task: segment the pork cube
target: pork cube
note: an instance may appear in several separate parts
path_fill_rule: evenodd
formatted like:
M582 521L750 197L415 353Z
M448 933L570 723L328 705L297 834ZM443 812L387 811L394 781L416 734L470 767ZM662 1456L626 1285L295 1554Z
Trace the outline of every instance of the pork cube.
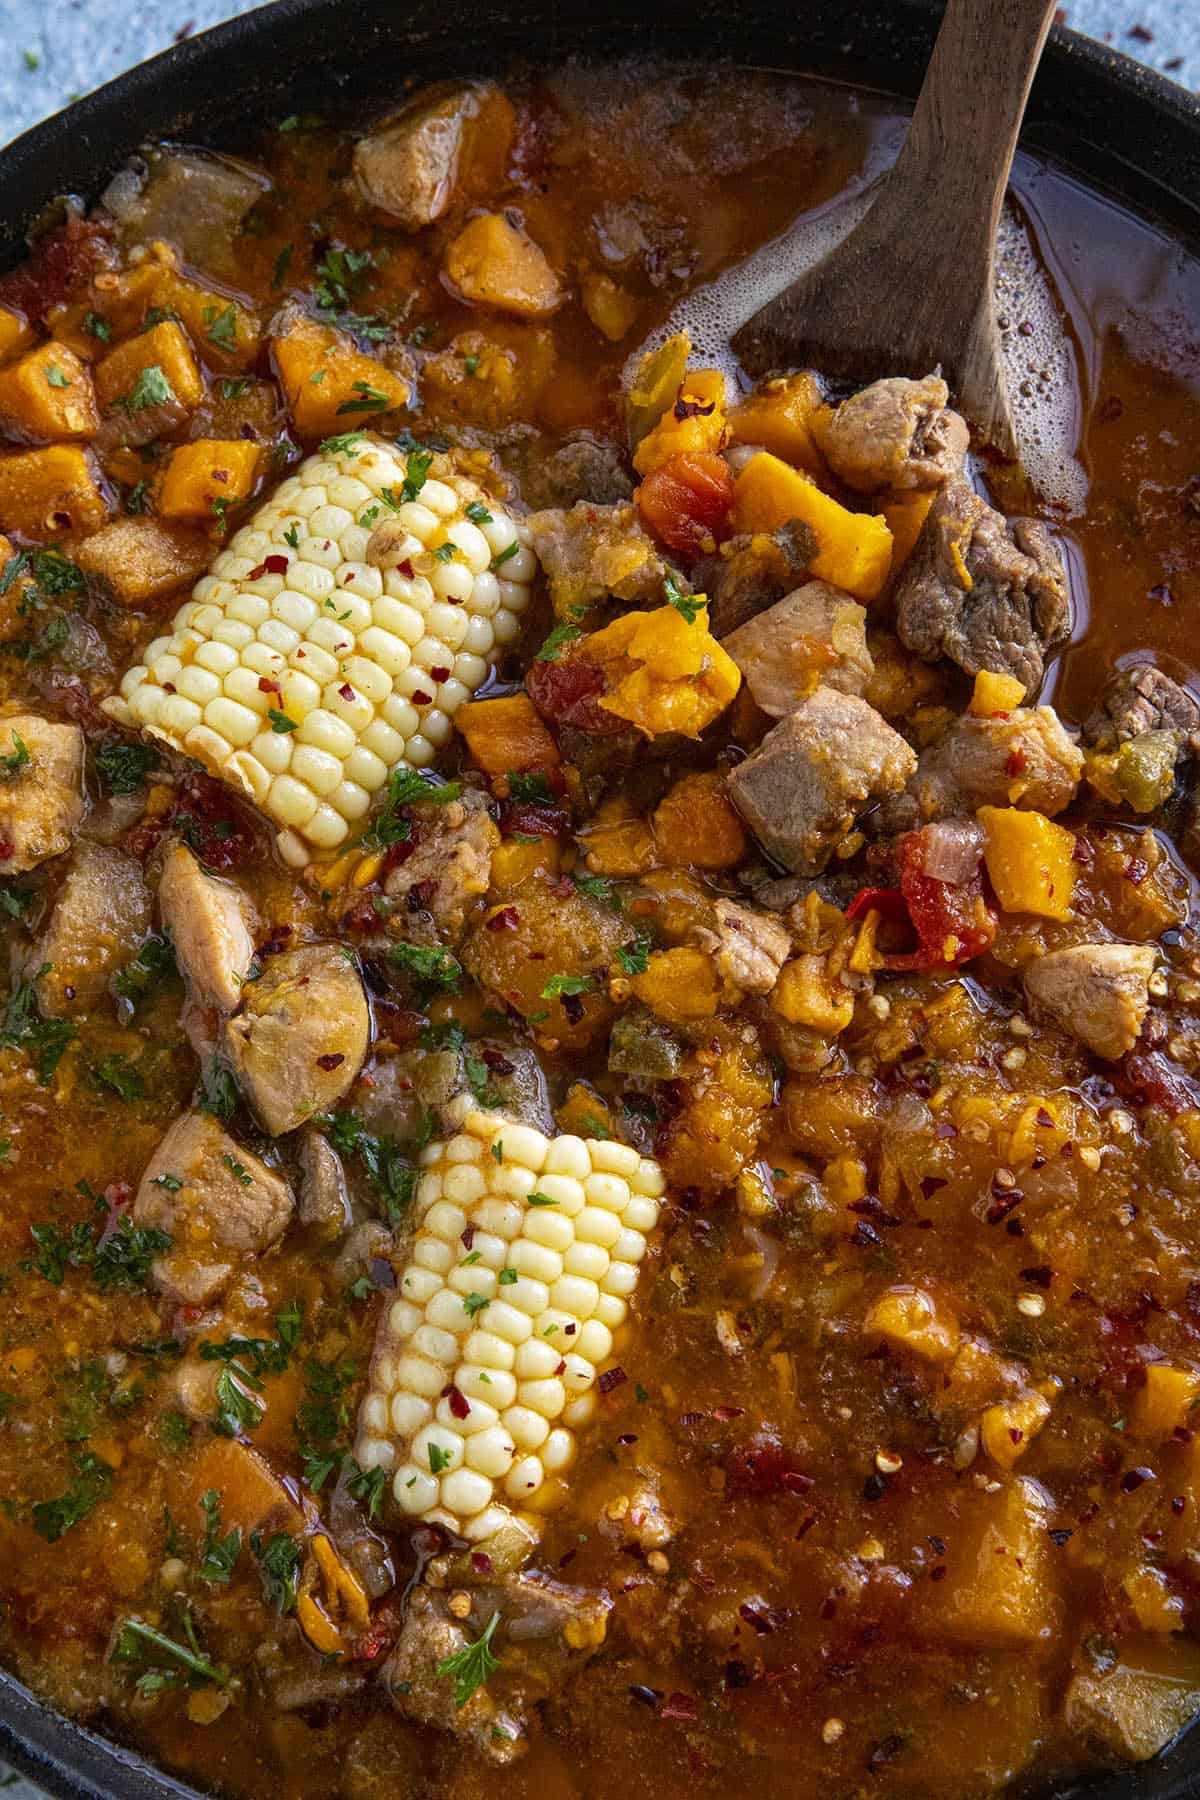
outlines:
M1077 1671L1068 1686L1062 1710L1068 1726L1089 1750L1120 1761L1144 1762L1162 1751L1191 1720L1200 1704L1200 1658L1193 1643L1145 1637L1123 1644L1115 1668Z
M264 1252L283 1235L295 1206L289 1185L254 1154L237 1143L210 1114L194 1111L180 1115L160 1142L142 1176L134 1202L134 1219L139 1226L160 1229L172 1238L171 1248L155 1260L152 1273L158 1290L187 1304L204 1305L227 1285L239 1258Z
M190 850L177 841L170 846L163 857L158 896L161 919L173 940L177 962L198 1005L229 1013L237 1008L254 959L254 943L251 933L254 911L247 897L234 884L206 873Z
M898 792L916 767L916 756L908 744L863 699L820 686L767 734L759 748L729 774L727 786L733 803L770 857L798 874L819 874L858 816L873 799Z
M898 577L894 597L898 634L907 646L930 660L944 655L972 675L982 670L1012 675L1034 694L1043 678L1045 653L1067 637L1072 619L1063 559L1044 525L1027 517L1008 520L979 497L963 480L953 479L935 499L917 544Z
M1111 750L1125 742L1151 731L1166 731L1178 736L1181 746L1193 752L1200 748L1200 703L1186 689L1152 664L1142 664L1115 672L1106 685L1100 705L1089 717L1084 727L1087 741L1102 750Z
M716 931L703 930L697 933L698 940L712 954L718 973L746 994L767 994L774 988L781 969L792 953L791 934L778 918L738 904L724 897L715 902Z
M817 580L799 588L736 629L723 640L723 646L737 664L757 705L775 719L787 716L819 680L827 687L861 696L873 674L873 661L866 644L865 609L839 589Z
M581 500L569 510L556 508L530 514L527 520L531 543L545 572L556 617L574 622L579 612L610 596L628 602L661 601L667 568L656 545L642 527L635 508L629 502L605 507Z
M387 876L384 889L389 898L406 901L414 922L422 914L432 921L433 932L425 934L455 944L461 938L469 915L488 888L493 854L501 837L490 817L484 796L469 790L460 799L415 810L414 849ZM420 930L406 930L406 935L417 938Z
M383 1684L398 1712L408 1718L466 1739L490 1762L506 1765L527 1749L526 1732L519 1720L501 1709L487 1685L479 1685L457 1706L455 1680L440 1673L443 1664L465 1651L469 1640L461 1624L448 1612L447 1595L419 1586L410 1593L404 1622L397 1643L381 1672Z
M81 842L75 847L46 924L26 957L25 978L34 979L38 1003L43 1016L63 1017L90 1011L103 1000L112 975L132 958L151 927L151 899L139 861L117 849Z
M369 1043L370 1017L362 982L352 957L341 947L314 943L269 959L261 977L244 987L242 1009L225 1026L221 1044L239 1085L263 1127L274 1136L294 1129L317 1112L330 1110L347 1093L359 1074Z
M890 378L876 381L841 403L821 432L821 447L832 471L849 487L860 493L873 494L888 490L930 489L943 486L951 477L961 474L969 441L969 429L960 414L948 409L949 390L939 375L930 375L921 380Z
M1114 1060L1127 1053L1138 1039L1149 1005L1149 981L1155 967L1156 953L1152 946L1117 943L1084 943L1046 954L1030 964L1024 972L1024 986L1031 1001L1099 1057Z
M578 500L609 507L631 499L634 483L630 476L628 455L620 446L608 439L583 434L562 445L548 456L531 456L527 466L520 467L520 487L527 504L540 511L573 506Z
M113 520L85 540L75 552L75 561L85 573L97 579L121 606L141 610L153 608L179 590L194 583L206 570L214 554L211 540L199 532L173 527L145 516Z
M299 1146L300 1183L298 1216L301 1223L314 1228L322 1239L329 1241L341 1236L349 1227L352 1216L341 1157L317 1127L308 1126L300 1133Z
M980 805L1011 806L1055 816L1072 801L1084 768L1082 754L1050 706L1017 709L1003 717L983 718L968 714L957 719L941 738L921 752L915 775L904 797L882 809L881 824L888 830L906 829L926 821L975 811Z
M0 877L24 873L51 857L61 855L69 848L73 834L84 815L85 805L83 786L84 743L82 731L77 725L55 723L25 712L0 717Z
M444 214L452 196L468 126L479 116L484 89L476 84L460 84L439 95L426 95L383 121L355 144L352 170L359 192L369 204L390 215L406 230L415 231L434 222Z
M797 587L818 551L816 536L808 524L794 519L772 533L738 534L721 545L719 551L700 560L693 572L696 589L708 595L710 632L720 640Z

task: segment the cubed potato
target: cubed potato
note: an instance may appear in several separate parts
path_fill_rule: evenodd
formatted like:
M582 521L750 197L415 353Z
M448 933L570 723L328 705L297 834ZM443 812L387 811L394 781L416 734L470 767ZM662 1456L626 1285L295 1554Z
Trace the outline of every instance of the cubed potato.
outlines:
M877 599L889 574L892 561L892 534L883 516L852 512L827 495L814 482L767 451L752 457L735 482L733 508L734 529L743 532L772 532L796 518L810 525L816 536L819 550L810 565L810 573L864 601Z
M99 525L108 514L108 502L85 451L75 446L58 445L0 457L0 529L38 540L70 531L89 531Z
M466 301L523 317L540 317L555 311L563 299L559 281L540 246L501 213L481 213L470 219L446 251L445 274Z
M880 1339L894 1349L912 1354L927 1362L942 1363L953 1358L959 1346L960 1334L958 1319L927 1290L906 1285L890 1288L873 1304L864 1321L865 1336Z
M91 374L86 365L68 347L49 341L30 351L0 371L0 418L10 435L53 441L70 441L87 439L98 429L100 421Z
M26 349L33 339L33 332L22 314L7 307L0 307L0 362L6 362Z
M85 573L99 579L120 604L135 610L148 610L201 577L213 555L211 540L193 531L164 525L146 516L112 520L86 539L74 553L74 560Z
M976 814L985 831L984 857L988 874L1002 909L1062 921L1069 919L1076 874L1074 833L1035 810L982 806Z
M200 403L205 384L185 333L177 322L165 321L118 346L97 365L95 372L96 392L103 412L134 412L174 402L187 412Z
M1128 1413L1128 1429L1130 1436L1146 1442L1159 1442L1194 1422L1193 1409L1200 1398L1200 1372L1160 1362L1145 1369L1145 1383L1136 1393Z
M1051 1543L1046 1531L1050 1522L1043 1492L1035 1482L1022 1478L1006 1480L995 1493L973 1488L961 1491L957 1519L948 1518L938 1528L946 1544L946 1578L938 1583L922 1582L913 1593L912 1624L922 1635L971 1649L1025 1649L1050 1642L1059 1626L1061 1607Z
M254 492L265 458L264 446L247 440L200 440L180 446L171 452L157 495L157 510L164 519L211 519L224 510L224 503L231 507L245 500Z
M407 381L373 357L361 353L337 331L302 316L294 316L286 331L272 339L272 349L284 392L298 435L311 439L373 426L383 413L404 407L410 394Z
M1067 1690L1064 1711L1067 1724L1084 1746L1123 1761L1144 1762L1164 1749L1189 1722L1200 1706L1200 1649L1192 1642L1135 1638L1122 1643L1117 1666L1103 1673L1082 1671L1074 1676Z
M253 314L228 296L208 290L165 268L159 275L155 290L155 304L178 315L204 362L217 370L234 370L248 367L256 356L259 343L259 325Z
M731 442L759 446L785 462L819 475L825 466L810 429L813 417L822 404L819 384L813 372L802 371L791 376L768 381L728 415L728 426Z

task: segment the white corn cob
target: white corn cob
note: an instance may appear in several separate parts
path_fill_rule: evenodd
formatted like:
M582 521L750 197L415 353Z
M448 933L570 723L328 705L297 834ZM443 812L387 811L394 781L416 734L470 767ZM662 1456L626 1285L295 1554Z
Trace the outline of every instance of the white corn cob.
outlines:
M166 634L154 639L105 705L111 716L172 744L248 794L280 827L281 853L298 866L342 843L397 766L428 766L451 733L453 713L478 690L497 651L517 636L536 563L515 520L471 480L453 470L425 480L416 498L395 506L409 470L409 456L378 436L355 432L327 444L286 480L219 553ZM368 559L368 544L382 520L404 530L377 563ZM286 571L263 568L268 558L286 560ZM433 554L448 543L454 548L449 561Z
M575 1432L596 1410L595 1385L610 1361L666 1183L657 1163L618 1143L563 1135L551 1138L495 1114L473 1110L453 1139L429 1145L422 1155L416 1235L397 1295L381 1319L367 1391L361 1404L355 1454L362 1467L388 1469L399 1509L415 1519L440 1522L472 1542L486 1538L515 1514L537 1532L537 1517L565 1498L565 1475L575 1456Z

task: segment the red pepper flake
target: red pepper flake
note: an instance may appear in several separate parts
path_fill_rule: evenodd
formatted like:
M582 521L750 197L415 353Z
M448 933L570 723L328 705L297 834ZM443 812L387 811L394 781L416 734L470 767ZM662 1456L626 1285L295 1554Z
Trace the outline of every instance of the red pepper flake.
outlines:
M618 1365L600 1374L597 1384L599 1391L603 1394L608 1394L628 1381L628 1377L623 1369Z
M477 1228L472 1224L468 1224L464 1229L460 1235L461 1241L469 1251L472 1246Z
M318 1067L327 1072L333 1071L345 1061L344 1053L328 1053L320 1056L316 1059Z
M417 690L412 694L411 698L414 704L421 705L427 705L432 703L433 696L423 690Z
M1126 879L1134 886L1140 886L1149 873L1149 866L1145 859L1138 856L1132 856L1127 861L1123 872Z
M682 1692L673 1692L663 1703L660 1709L660 1718L685 1722L694 1722L698 1716L698 1703L692 1696Z
M722 1405L713 1409L712 1414L713 1419L722 1422L728 1422L739 1417L743 1416L745 1409L728 1405Z
M769 1612L765 1607L755 1606L750 1603L743 1603L738 1607L739 1615L760 1635L768 1635L774 1632L775 1627Z
M267 556L261 563L251 570L245 579L252 581L258 580L268 574L285 574L289 566L289 559L283 554L273 554Z
M449 680L451 675L452 671L449 667L440 665L430 668L429 672L431 676L435 681L442 682Z
M175 694L177 690L174 684L168 681L163 683L164 691L170 694Z
M397 566L400 573L408 579L413 579L415 572L411 559L403 559Z
M1139 1466L1126 1472L1122 1478L1121 1485L1122 1491L1126 1493L1132 1493L1146 1483L1157 1480L1155 1472L1146 1466Z
M715 409L715 401L707 403L701 401L685 399L682 388L673 408L675 419L681 422L694 417L710 417Z
M470 1415L470 1405L468 1400L455 1385L451 1384L445 1394L448 1401L449 1409L454 1417L460 1420L466 1420Z
M277 680L261 675L258 680L258 688L261 692L281 695L281 685Z
M997 1224L1006 1219L1009 1213L1024 1200L1024 1194L1019 1188L1013 1188L1008 1190L1002 1190L998 1193L993 1189L994 1198L989 1205L985 1214L986 1222L990 1225Z
M1006 775L1010 778L1015 778L1024 773L1027 763L1026 752L1018 746L1013 748L1009 753L1006 759L1005 768Z
M798 1541L804 1538L817 1522L817 1515L813 1514L809 1514L801 1523L795 1534L795 1539Z
M860 1219L850 1236L850 1242L859 1247L878 1246L882 1241L878 1231L871 1225Z
M619 1435L616 1441L618 1445L627 1446L636 1443L638 1440L637 1434L628 1433L624 1433Z
M1013 1444L1018 1445L1023 1441L1024 1433L1021 1428L1013 1427L1008 1428L1008 1434Z
M338 691L339 696L348 702L353 702L357 697L355 690L348 682L341 684Z
M493 1568L492 1559L487 1553L477 1551L471 1553L471 1565L474 1572L481 1575L490 1574Z
M938 1582L944 1579L948 1572L945 1564L938 1564L931 1568L930 1573L930 1580L934 1582Z
M15 852L15 842L10 839L0 839L0 861L6 861L11 859Z
M490 916L486 922L486 928L490 931L496 932L516 929L520 922L520 914L518 908L512 905L508 905L500 908Z
M212 479L219 483L226 484L229 480L229 471L215 468L210 471Z

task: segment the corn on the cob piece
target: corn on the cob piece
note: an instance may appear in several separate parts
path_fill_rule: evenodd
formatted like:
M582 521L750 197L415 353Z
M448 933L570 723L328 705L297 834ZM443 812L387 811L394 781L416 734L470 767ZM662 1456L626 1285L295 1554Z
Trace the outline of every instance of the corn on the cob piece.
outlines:
M448 461L437 478L392 444L366 432L329 441L280 486L218 555L176 615L171 631L154 639L105 705L112 717L164 739L249 795L280 827L280 851L298 866L342 843L397 766L428 766L451 734L453 713L483 682L494 654L517 635L536 564L515 520Z
M536 1532L537 1517L561 1501L575 1450L575 1432L596 1410L595 1386L610 1362L665 1185L659 1165L623 1144L564 1135L552 1138L493 1113L470 1111L456 1137L426 1147L417 1195L419 1221L408 1265L380 1325L368 1388L359 1413L356 1454L361 1466L388 1469L396 1504L410 1517L444 1524L470 1541L485 1539L515 1514Z

